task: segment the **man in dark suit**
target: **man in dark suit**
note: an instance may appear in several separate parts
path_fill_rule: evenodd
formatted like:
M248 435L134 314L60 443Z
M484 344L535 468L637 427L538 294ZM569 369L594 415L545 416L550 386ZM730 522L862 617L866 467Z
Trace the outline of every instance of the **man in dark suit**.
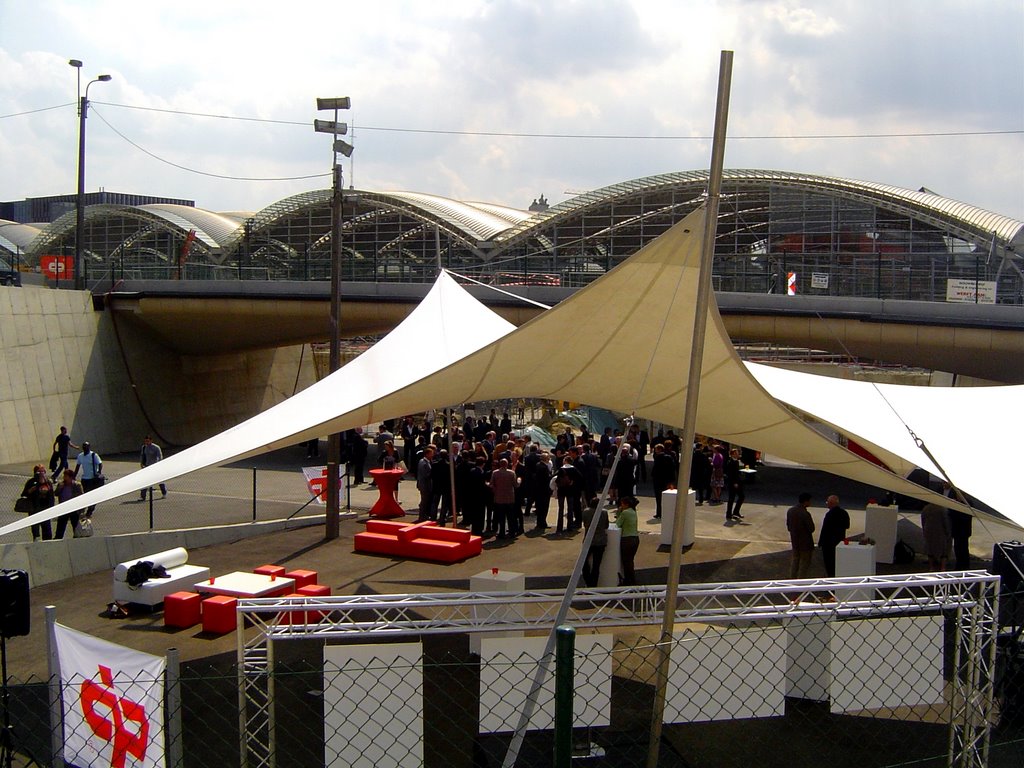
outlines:
M840 506L838 496L832 494L826 500L827 511L823 520L818 543L821 548L827 576L834 577L836 572L835 562L837 545L845 539L847 531L850 526L850 520L848 512Z

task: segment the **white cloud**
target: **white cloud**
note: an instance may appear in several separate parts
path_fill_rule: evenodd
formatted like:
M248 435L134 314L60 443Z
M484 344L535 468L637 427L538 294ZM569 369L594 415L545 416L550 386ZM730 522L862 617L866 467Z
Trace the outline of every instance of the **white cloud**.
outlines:
M72 191L78 132L71 56L84 60L83 78L109 71L115 78L90 90L95 108L88 125L88 187L190 198L212 209L258 209L282 197L327 184L326 180L251 182L212 179L162 164L119 138L100 118L155 155L182 166L230 176L280 177L328 173L329 141L311 130L315 96L351 95L356 186L404 189L523 206L540 193L557 202L565 190L593 188L655 173L707 167L708 141L641 137L708 136L712 130L719 50L735 50L730 129L732 137L1006 130L1024 128L1024 53L1018 39L1024 12L1017 0L991 0L984 9L950 0L835 0L829 3L642 0L508 0L425 3L408 1L275 3L220 0L215 3L40 0L32 4L0 0L0 116L66 103L64 108L0 120L0 200ZM928 186L957 199L1024 219L1024 137L1017 135L889 139L730 140L726 165L818 172L906 186ZM569 139L412 133L407 130L629 136L623 139ZM181 116L113 104L300 122L296 125Z
M779 26L786 34L819 38L832 36L840 27L839 23L834 19L828 16L820 16L814 9L805 7L792 3L771 4L765 9L764 14L766 19L778 22Z

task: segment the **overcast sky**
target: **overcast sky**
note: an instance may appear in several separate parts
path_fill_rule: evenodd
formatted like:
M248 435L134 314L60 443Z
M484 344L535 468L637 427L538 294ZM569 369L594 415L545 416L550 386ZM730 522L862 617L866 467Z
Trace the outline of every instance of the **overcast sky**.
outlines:
M345 182L364 189L416 191L524 208L542 192L553 204L582 191L653 174L708 168L721 49L735 51L726 167L788 170L839 176L937 192L1024 221L1024 4L1019 0L778 0L520 0L420 2L409 0L253 1L0 0L0 201L75 192L77 155L76 72L66 61L82 59L82 84L105 72L114 78L89 90L87 189L187 198L210 210L256 210L295 193L329 186L330 137L312 132L316 96L351 96L355 164L345 163ZM203 113L247 120L192 116L175 112Z

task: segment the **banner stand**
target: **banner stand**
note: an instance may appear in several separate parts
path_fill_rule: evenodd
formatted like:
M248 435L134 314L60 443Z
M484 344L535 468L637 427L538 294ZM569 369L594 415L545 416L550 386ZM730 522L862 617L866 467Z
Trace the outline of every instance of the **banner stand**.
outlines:
M56 606L48 604L45 608L46 638L49 680L48 684L50 735L53 768L64 768L62 703L61 690L61 678L59 660L55 638Z

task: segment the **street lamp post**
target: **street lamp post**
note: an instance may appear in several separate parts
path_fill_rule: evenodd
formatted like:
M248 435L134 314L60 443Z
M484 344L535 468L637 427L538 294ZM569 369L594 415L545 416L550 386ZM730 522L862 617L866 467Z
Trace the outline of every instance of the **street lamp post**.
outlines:
M87 83L84 96L81 92L81 69L83 65L81 61L76 59L72 59L67 63L76 69L78 76L79 114L78 171L76 206L76 229L74 263L74 287L78 290L85 289L85 277L83 271L83 244L85 232L84 202L85 188L85 150L86 122L88 111L88 95L89 87L95 82L109 82L113 78L108 74L102 74Z
M334 110L334 121L314 120L315 132L329 133L334 136L332 148L332 197L331 284L329 367L331 374L340 367L340 294L341 272L341 235L343 211L343 190L342 167L338 161L338 152L349 158L354 150L353 146L337 137L347 133L348 124L338 122L338 111L350 109L350 97L334 98L317 98L317 111ZM336 432L328 436L327 478L327 504L325 530L325 539L335 539L339 537L340 515L340 476L341 434Z

